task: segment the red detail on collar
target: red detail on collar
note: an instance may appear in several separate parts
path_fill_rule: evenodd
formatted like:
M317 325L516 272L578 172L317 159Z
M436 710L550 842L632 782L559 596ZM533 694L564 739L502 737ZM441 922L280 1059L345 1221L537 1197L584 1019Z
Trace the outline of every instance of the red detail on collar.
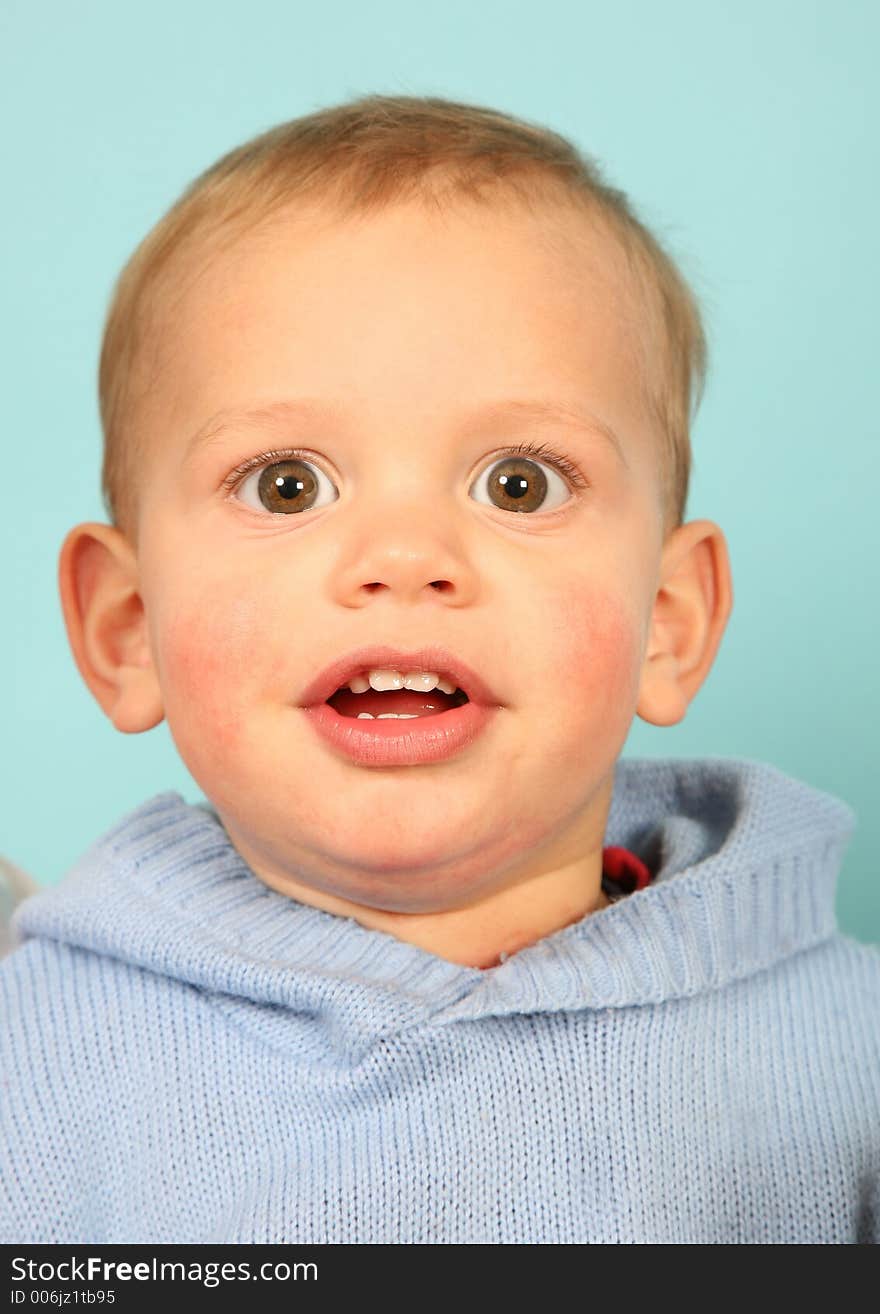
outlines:
M627 894L644 888L652 881L652 873L642 860L626 848L618 846L605 846L603 850L603 876L617 882Z

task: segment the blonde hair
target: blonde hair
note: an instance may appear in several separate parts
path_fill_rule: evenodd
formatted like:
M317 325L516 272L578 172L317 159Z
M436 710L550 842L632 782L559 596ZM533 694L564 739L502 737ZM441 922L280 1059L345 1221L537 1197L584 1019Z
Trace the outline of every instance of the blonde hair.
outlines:
M683 523L690 476L690 423L703 392L707 350L697 299L670 256L634 213L624 193L607 185L595 163L559 134L495 110L432 97L370 95L281 124L230 151L195 179L135 249L116 281L106 317L99 367L99 405L104 438L102 493L112 523L130 535L136 533L138 472L142 457L134 417L158 358L159 327L170 293L181 288L181 264L198 252L213 252L294 201L327 201L342 214L365 214L413 197L438 205L457 196L488 204L498 201L499 190L526 202L565 198L585 205L617 240L640 291L658 367L643 388L660 436L658 458L664 534ZM147 378L139 394L137 380Z

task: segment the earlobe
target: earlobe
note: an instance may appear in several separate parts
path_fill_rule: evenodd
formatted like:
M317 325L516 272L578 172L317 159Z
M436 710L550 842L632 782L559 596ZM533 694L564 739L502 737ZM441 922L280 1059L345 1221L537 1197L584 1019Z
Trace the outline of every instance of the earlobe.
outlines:
M647 652L644 661L637 714L643 720L663 727L683 721L689 706L711 669L732 609L733 591L728 549L722 529L709 520L690 522L672 533L664 548Z
M163 719L164 712L150 645L135 553L125 536L114 527L99 523L84 523L73 528L64 539L59 560L59 588L66 630L76 665L86 685L116 728L125 733L138 733L154 727Z

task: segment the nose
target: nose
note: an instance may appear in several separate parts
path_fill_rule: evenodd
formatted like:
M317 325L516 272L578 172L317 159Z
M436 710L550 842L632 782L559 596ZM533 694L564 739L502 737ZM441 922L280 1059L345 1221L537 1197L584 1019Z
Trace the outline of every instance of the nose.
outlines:
M337 601L346 606L362 606L372 595L386 593L403 603L414 603L428 597L442 599L447 605L462 606L473 602L479 590L479 575L468 543L466 530L449 503L428 508L425 498L406 498L402 495L396 499L384 499L367 518L360 516L344 529L343 547L337 557L333 588Z

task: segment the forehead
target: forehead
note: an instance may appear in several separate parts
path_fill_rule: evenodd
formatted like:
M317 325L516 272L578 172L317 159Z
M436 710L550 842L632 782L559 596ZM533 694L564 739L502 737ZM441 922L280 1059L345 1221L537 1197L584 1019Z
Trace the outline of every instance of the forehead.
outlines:
M452 415L477 413L502 398L534 400L591 412L614 433L634 432L648 422L642 403L644 314L620 248L603 225L573 206L461 206L432 211L422 203L408 201L373 214L342 218L320 207L285 211L204 257L178 284L173 311L162 326L162 365L150 394L156 423L178 450L220 413L304 398L319 399L340 418L348 410L361 426L370 412L379 426L396 416L444 424Z

